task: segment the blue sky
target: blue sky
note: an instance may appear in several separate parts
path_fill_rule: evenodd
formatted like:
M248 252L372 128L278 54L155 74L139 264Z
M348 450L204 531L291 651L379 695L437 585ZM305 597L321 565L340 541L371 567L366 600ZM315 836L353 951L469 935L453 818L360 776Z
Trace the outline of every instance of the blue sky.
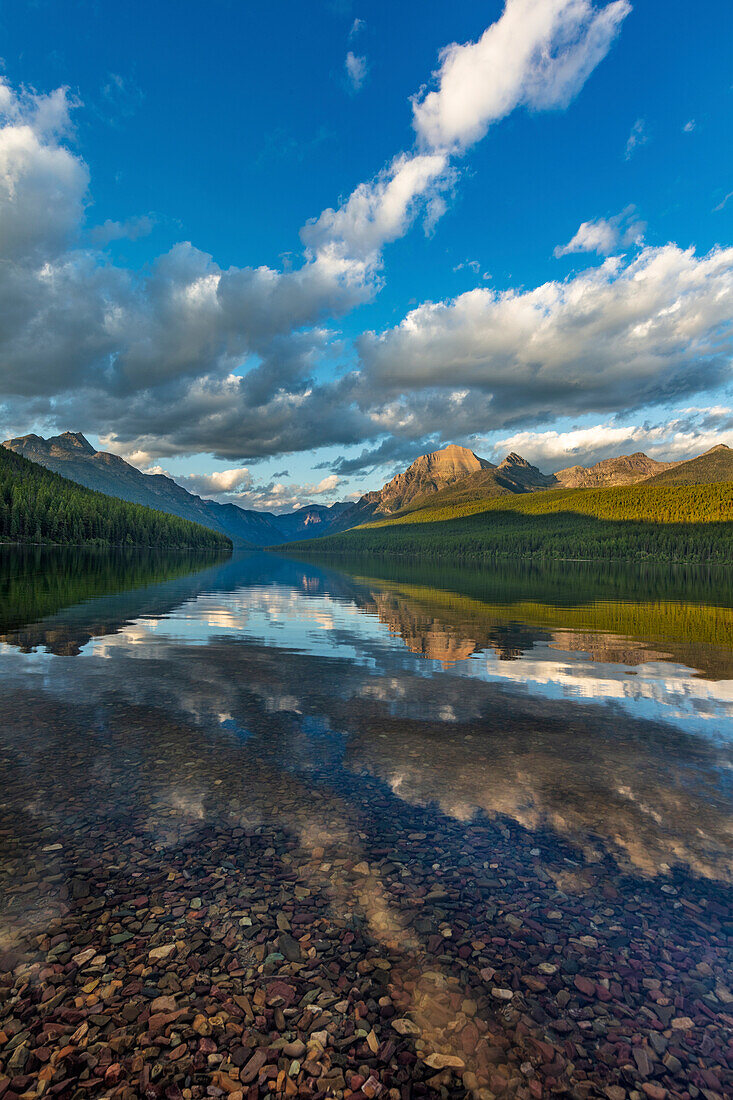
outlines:
M334 499L378 485L412 457L446 441L464 442L494 460L512 447L549 469L641 449L660 457L683 457L732 438L731 364L733 176L729 5L725 3L532 0L446 4L326 2L101 4L77 0L0 3L0 55L4 60L0 123L0 318L0 427L4 435L78 429L145 468L164 468L192 488L259 508ZM398 174L409 200L395 214L388 187Z

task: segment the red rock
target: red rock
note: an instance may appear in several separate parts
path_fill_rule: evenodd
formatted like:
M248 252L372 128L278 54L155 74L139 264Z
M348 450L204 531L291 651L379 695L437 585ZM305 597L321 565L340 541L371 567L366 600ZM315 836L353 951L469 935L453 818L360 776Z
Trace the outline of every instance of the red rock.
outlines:
M281 980L276 980L268 984L266 996L266 1003L270 1006L275 1000L282 999L285 1008L290 1007L295 1000L297 996L296 990L289 984Z
M642 1090L649 1098L649 1100L666 1100L668 1093L666 1088L649 1082L644 1082L641 1086Z
M105 1085L117 1085L124 1075L124 1071L122 1065L118 1063L112 1063L106 1070L104 1077Z
M240 1072L240 1080L244 1083L249 1083L253 1081L267 1061L267 1055L265 1049L258 1048Z
M586 996L591 997L595 996L596 990L596 984L589 979L581 975L576 975L574 982L575 987Z

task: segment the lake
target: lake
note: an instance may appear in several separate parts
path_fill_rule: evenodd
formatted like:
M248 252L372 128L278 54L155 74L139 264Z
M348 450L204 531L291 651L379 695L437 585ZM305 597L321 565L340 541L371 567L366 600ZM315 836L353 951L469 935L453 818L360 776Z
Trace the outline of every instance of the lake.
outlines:
M207 555L5 549L0 564L0 1096L204 1097L475 1097L721 1100L733 1091L732 873L733 581L727 569L550 563L460 572L360 560L334 565L260 554L218 559Z

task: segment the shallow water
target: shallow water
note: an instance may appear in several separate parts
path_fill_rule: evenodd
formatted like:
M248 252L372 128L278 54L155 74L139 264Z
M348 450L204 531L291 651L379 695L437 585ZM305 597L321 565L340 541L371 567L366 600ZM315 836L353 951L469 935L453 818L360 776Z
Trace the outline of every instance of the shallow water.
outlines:
M141 554L9 551L0 556L0 1080L0 1095L122 1096L291 1095L544 1097L723 1098L731 1088L731 746L733 730L733 620L730 577L723 571L554 565L449 573L352 561L339 569L260 554L225 560Z

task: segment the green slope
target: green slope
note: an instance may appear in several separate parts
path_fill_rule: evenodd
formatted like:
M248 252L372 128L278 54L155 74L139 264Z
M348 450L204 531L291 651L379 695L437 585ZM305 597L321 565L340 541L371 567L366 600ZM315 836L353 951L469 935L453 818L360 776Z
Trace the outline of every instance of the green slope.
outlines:
M0 542L145 546L220 550L231 549L231 540L218 532L170 514L108 496L86 488L0 446Z
M484 498L453 503L439 500L414 512L401 514L325 539L291 545L293 551L346 555L366 553L394 557L478 561L485 558L539 555L553 558L733 562L733 482L704 485L670 486L637 485L628 487L590 490L557 490L489 499Z
M704 454L654 476L643 483L648 486L707 484L723 482L733 482L733 449L721 444Z

